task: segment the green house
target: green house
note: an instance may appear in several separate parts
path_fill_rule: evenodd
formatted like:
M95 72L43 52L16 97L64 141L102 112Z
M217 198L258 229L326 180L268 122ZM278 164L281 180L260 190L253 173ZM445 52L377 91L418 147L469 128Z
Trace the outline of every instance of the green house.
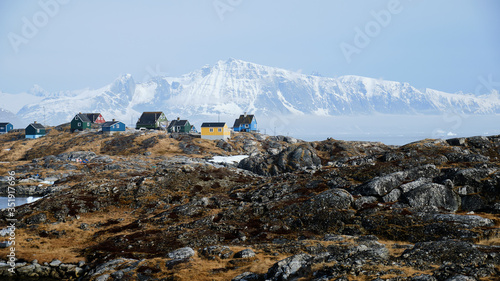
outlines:
M176 120L171 121L167 129L168 132L171 133L176 132L183 133L187 133L191 132L192 126L189 122L188 120L180 120L179 118Z
M88 117L86 114L78 113L80 114L75 115L71 122L71 132L80 131L82 131L86 129L90 129L91 127L92 122Z
M35 122L28 125L25 130L25 138L31 139L35 139L46 135L46 130L44 126L42 124L38 123L35 120Z
M147 129L166 130L168 125L168 120L164 114L163 112L143 112L136 124L136 129L144 128Z

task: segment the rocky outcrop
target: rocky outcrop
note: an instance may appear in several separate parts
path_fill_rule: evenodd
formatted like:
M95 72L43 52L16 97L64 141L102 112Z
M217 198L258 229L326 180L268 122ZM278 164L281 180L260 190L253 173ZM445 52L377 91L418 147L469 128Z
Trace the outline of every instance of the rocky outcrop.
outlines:
M20 280L28 280L26 279L34 280L47 278L51 278L56 280L61 279L75 279L84 276L84 269L82 268L85 263L82 261L76 264L64 263L58 260L54 260L49 263L39 264L37 260L33 260L31 263L21 262L15 263L14 267L9 263L0 261L0 276L4 277L21 278ZM12 268L14 269L14 273L12 273Z
M267 157L257 156L244 159L239 163L238 168L248 170L260 175L266 175L266 176L309 169L315 169L321 166L321 160L316 153L316 151L308 144L298 144L290 146L276 155Z
M46 264L19 263L19 272L29 275L38 269L44 277L48 272L77 272L85 280L160 280L193 279L193 271L205 278L243 280L371 280L375 279L410 280L438 280L469 278L485 280L498 276L499 248L487 245L499 237L497 216L500 212L500 138L467 138L458 141L424 140L399 147L367 142L347 142L332 140L308 143L291 138L242 134L227 141L194 140L191 136L179 136L171 140L149 131L145 137L109 137L105 140L112 156L80 152L66 152L44 155L40 146L32 163L1 164L4 169L16 169L18 187L39 184L32 176L38 174L58 189L34 203L17 207L14 216L17 220L16 233L26 250L38 255L45 249L71 242L79 255L85 256L87 265L71 265L57 261ZM240 162L239 166L214 164L208 160L214 155L236 154L247 153L251 156ZM1 211L0 217L3 239L7 242L7 211ZM91 159L85 164L72 161L82 157ZM79 234L86 239L71 239ZM64 253L75 256L76 252Z
M452 190L443 185L433 183L429 183L420 186L408 192L403 194L403 201L408 203L410 207L417 208L430 207L434 207L448 211L454 212L458 210L460 202L459 196Z

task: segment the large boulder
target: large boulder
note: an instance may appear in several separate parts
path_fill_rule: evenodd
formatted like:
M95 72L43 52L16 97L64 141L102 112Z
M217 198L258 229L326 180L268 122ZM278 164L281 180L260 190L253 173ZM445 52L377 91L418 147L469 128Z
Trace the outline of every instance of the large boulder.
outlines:
M428 182L432 178L439 175L439 169L437 169L435 165L425 165L408 170L395 172L384 176L376 177L369 181L361 185L356 188L356 193L365 196L384 196L386 195L395 189L403 185L404 182L415 181L417 182L412 185L406 185L403 189L408 190L413 188L421 182ZM396 194L393 194L386 199L392 201L397 198Z
M289 147L285 150L278 154L278 157L276 161L276 164L281 171L290 172L306 168L311 168L316 167L321 165L321 160L317 155L315 150L308 144L302 144L298 145L294 145Z
M345 190L337 188L333 188L325 191L313 197L310 203L312 207L319 209L329 208L340 209L348 209L354 200L351 194Z
M401 172L396 172L391 174L375 178L371 180L357 188L357 192L361 195L366 196L381 196L385 195L394 189L400 186L407 177L408 173L404 171L399 171Z
M271 175L277 175L283 173L292 172L300 170L313 169L321 166L321 160L318 156L315 150L311 145L303 143L295 144L290 146L276 155L265 157L255 156L244 159L238 164L238 168L248 170L260 175L270 176Z
M438 184L434 183L429 183L420 186L402 195L402 199L408 203L412 207L434 207L444 209L444 210L454 212L458 210L460 202L459 196L452 190L443 185Z

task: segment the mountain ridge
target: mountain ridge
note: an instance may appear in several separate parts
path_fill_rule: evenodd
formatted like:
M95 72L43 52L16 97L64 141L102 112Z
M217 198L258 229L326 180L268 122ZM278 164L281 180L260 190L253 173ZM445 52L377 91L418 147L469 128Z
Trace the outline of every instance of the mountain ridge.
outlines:
M39 119L42 114L46 114L48 124L54 125L66 122L78 112L101 112L105 118L115 118L134 121L142 111L163 110L169 116L215 116L219 114L236 115L246 112L267 116L276 114L295 115L329 116L365 114L400 114L404 115L425 114L440 114L450 110L465 114L500 114L500 99L498 93L479 96L461 93L447 93L432 89L418 90L406 82L389 81L353 75L346 75L335 78L304 74L280 68L272 67L230 58L177 77L156 76L145 82L137 83L130 74L122 75L109 84L97 89L88 89L51 93L36 85L30 90L30 94L37 96L36 103L27 103L17 112L17 116L28 122ZM12 99L14 94L7 97Z

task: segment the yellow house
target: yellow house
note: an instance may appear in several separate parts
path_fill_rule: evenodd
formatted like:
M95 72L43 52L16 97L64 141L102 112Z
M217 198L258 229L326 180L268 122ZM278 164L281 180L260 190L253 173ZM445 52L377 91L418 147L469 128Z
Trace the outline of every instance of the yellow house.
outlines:
M201 138L204 139L217 140L221 139L226 140L230 138L230 131L226 123L224 122L206 122L202 124L201 129Z

